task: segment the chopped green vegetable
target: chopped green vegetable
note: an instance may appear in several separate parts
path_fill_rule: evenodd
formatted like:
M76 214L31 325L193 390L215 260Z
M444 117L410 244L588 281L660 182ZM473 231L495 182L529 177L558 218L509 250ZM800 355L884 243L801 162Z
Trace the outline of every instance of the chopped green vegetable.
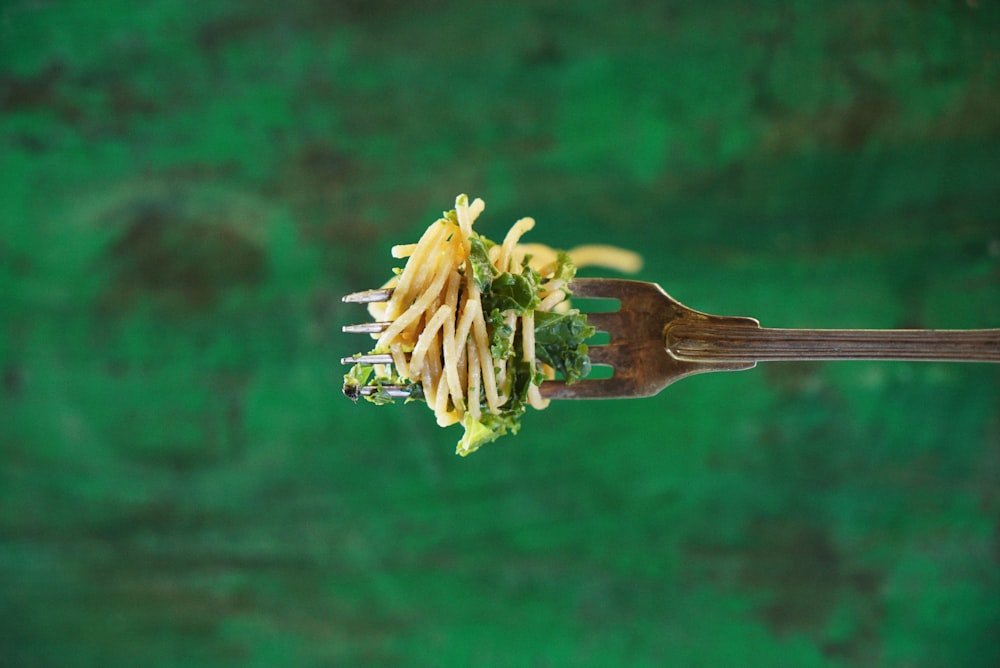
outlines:
M513 330L507 323L505 313L494 307L486 317L487 327L490 338L490 344L491 354L494 360L506 359L512 356L514 351L511 341Z
M360 395L361 388L366 385L373 372L373 366L364 364L354 364L344 377L344 383L343 388L344 394L356 402Z
M458 444L456 453L463 456L467 455L481 446L507 434L517 434L520 428L520 420L527 407L527 393L530 382L540 383L543 377L531 377L530 366L527 362L519 361L509 369L509 378L513 390L508 401L502 406L499 414L489 413L484 402L481 408L481 416L477 421L467 412L462 422L465 434Z
M562 250L557 253L557 268L553 278L561 280L565 283L569 283L575 275L576 268L568 254Z
M464 456L476 450L483 445L493 441L500 437L504 432L492 429L486 422L474 419L470 413L466 413L462 421L465 432L456 449L457 454Z
M474 278L481 292L488 292L496 272L488 256L488 248L484 242L485 240L478 235L473 235L470 240L470 249L469 262L472 268Z
M536 354L539 359L553 368L562 375L567 383L572 383L584 377L590 372L591 363L587 354L588 346L583 342L594 334L595 328L586 324L586 316L574 309L564 313L537 311L535 315L535 336Z
M537 284L530 273L518 274L503 272L494 278L488 294L484 291L483 298L484 311L496 309L502 311L512 310L521 315L538 305Z

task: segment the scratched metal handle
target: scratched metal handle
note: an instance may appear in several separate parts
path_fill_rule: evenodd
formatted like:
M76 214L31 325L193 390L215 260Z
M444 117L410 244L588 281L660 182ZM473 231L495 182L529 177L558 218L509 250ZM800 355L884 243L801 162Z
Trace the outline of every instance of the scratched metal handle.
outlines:
M665 331L666 350L678 360L695 362L825 360L887 360L977 362L1000 362L1000 329L944 330L782 329L682 320L670 324Z

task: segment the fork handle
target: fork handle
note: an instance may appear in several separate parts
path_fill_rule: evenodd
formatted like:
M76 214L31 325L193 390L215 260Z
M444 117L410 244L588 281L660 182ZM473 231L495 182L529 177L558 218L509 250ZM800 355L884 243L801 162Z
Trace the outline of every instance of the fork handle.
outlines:
M664 333L667 352L677 360L695 362L822 360L882 360L1000 362L1000 329L954 330L909 330L795 329L763 328L745 324L729 325L724 323L682 320L669 324Z

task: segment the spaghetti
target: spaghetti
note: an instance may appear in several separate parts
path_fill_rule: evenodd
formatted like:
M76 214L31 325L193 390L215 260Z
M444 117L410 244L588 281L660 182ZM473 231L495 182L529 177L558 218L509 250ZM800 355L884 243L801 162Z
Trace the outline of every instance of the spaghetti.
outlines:
M423 399L433 411L440 427L462 422L466 432L456 450L462 456L506 433L516 433L527 405L542 410L549 404L539 393L539 384L558 375L570 383L586 376L590 368L585 340L594 333L582 313L568 307L569 283L575 272L576 260L634 272L641 262L635 254L608 247L590 246L564 253L539 244L520 244L521 237L535 226L533 218L521 218L498 244L474 232L472 226L485 207L483 200L457 196L454 209L429 226L417 243L393 247L392 257L407 259L406 264L385 286L394 288L390 300L368 306L376 321L392 323L377 337L373 352L390 354L394 364L355 365L345 377L345 390L366 384L404 386L410 390L410 399ZM379 404L391 401L390 396L377 392L369 398Z

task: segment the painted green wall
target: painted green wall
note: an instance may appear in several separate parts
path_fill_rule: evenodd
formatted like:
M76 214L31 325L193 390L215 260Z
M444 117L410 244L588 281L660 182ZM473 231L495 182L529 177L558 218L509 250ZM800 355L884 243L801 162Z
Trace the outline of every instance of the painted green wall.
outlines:
M366 345L339 328L364 316L338 297L384 280L391 244L410 241L461 191L487 200L479 231L497 237L522 214L539 220L532 239L558 246L607 241L639 249L648 261L642 273L694 308L790 327L999 327L1000 305L1000 11L994 2L455 2L45 2L0 2L0 657L10 666L997 666L1000 648L1000 366L896 363L770 364L749 372L695 377L647 401L557 404L526 417L522 433L463 459L452 454L458 433L440 430L420 406L354 406L340 395L340 357Z

